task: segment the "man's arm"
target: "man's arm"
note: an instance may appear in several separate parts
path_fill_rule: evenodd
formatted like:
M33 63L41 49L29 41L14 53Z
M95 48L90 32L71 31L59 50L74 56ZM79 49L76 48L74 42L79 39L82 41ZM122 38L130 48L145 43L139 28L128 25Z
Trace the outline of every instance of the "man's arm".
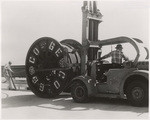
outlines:
M100 58L100 60L105 59L111 56L111 52L107 54Z
M12 73L14 73L10 66L7 66L7 69Z
M122 56L125 61L129 61L129 58L123 54L122 55Z

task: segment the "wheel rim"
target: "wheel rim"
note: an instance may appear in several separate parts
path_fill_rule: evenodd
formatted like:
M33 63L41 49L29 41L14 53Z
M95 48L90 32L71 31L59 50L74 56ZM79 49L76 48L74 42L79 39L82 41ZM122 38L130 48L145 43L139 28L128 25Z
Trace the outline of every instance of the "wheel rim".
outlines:
M132 89L132 95L134 100L138 101L143 99L144 95L144 90L143 89L139 87L136 87Z
M83 88L80 86L76 88L75 91L75 96L78 98L82 98L83 97L85 92Z

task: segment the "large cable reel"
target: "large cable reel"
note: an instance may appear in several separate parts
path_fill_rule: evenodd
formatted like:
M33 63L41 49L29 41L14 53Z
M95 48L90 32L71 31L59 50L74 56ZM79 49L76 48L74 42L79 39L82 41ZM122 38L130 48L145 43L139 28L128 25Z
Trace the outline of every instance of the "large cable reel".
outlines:
M64 91L71 79L77 75L81 75L80 69L80 65L81 51L82 45L78 42L74 40L68 39L61 41L61 43L57 42L55 39L48 37L42 37L35 41L31 46L28 51L26 58L26 66L27 82L29 87L34 94L40 97L48 98L57 96L58 95L63 91ZM69 67L65 67L63 66L64 60L64 56L67 52L63 48L67 49L68 60L69 64L73 65L74 66ZM76 49L78 50L74 53L68 52L70 51L74 51L72 50ZM75 67L73 64L76 64Z

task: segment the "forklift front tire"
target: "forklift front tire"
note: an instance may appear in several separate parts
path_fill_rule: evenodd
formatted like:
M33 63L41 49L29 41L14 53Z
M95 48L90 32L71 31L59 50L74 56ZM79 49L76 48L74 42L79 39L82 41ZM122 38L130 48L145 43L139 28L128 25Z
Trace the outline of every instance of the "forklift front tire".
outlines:
M71 94L74 101L78 103L84 103L88 102L89 98L88 100L88 92L86 87L84 83L78 81L74 83L71 90Z

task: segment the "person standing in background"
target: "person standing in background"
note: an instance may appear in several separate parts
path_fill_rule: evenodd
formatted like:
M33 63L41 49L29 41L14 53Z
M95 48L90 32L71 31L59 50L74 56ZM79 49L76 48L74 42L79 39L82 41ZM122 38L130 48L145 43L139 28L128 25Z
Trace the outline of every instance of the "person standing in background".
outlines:
M12 79L12 73L14 73L11 68L11 66L12 62L10 61L9 60L8 65L7 63L4 67L3 73L5 78L8 83L8 89L11 90L15 90L16 88L16 87Z

